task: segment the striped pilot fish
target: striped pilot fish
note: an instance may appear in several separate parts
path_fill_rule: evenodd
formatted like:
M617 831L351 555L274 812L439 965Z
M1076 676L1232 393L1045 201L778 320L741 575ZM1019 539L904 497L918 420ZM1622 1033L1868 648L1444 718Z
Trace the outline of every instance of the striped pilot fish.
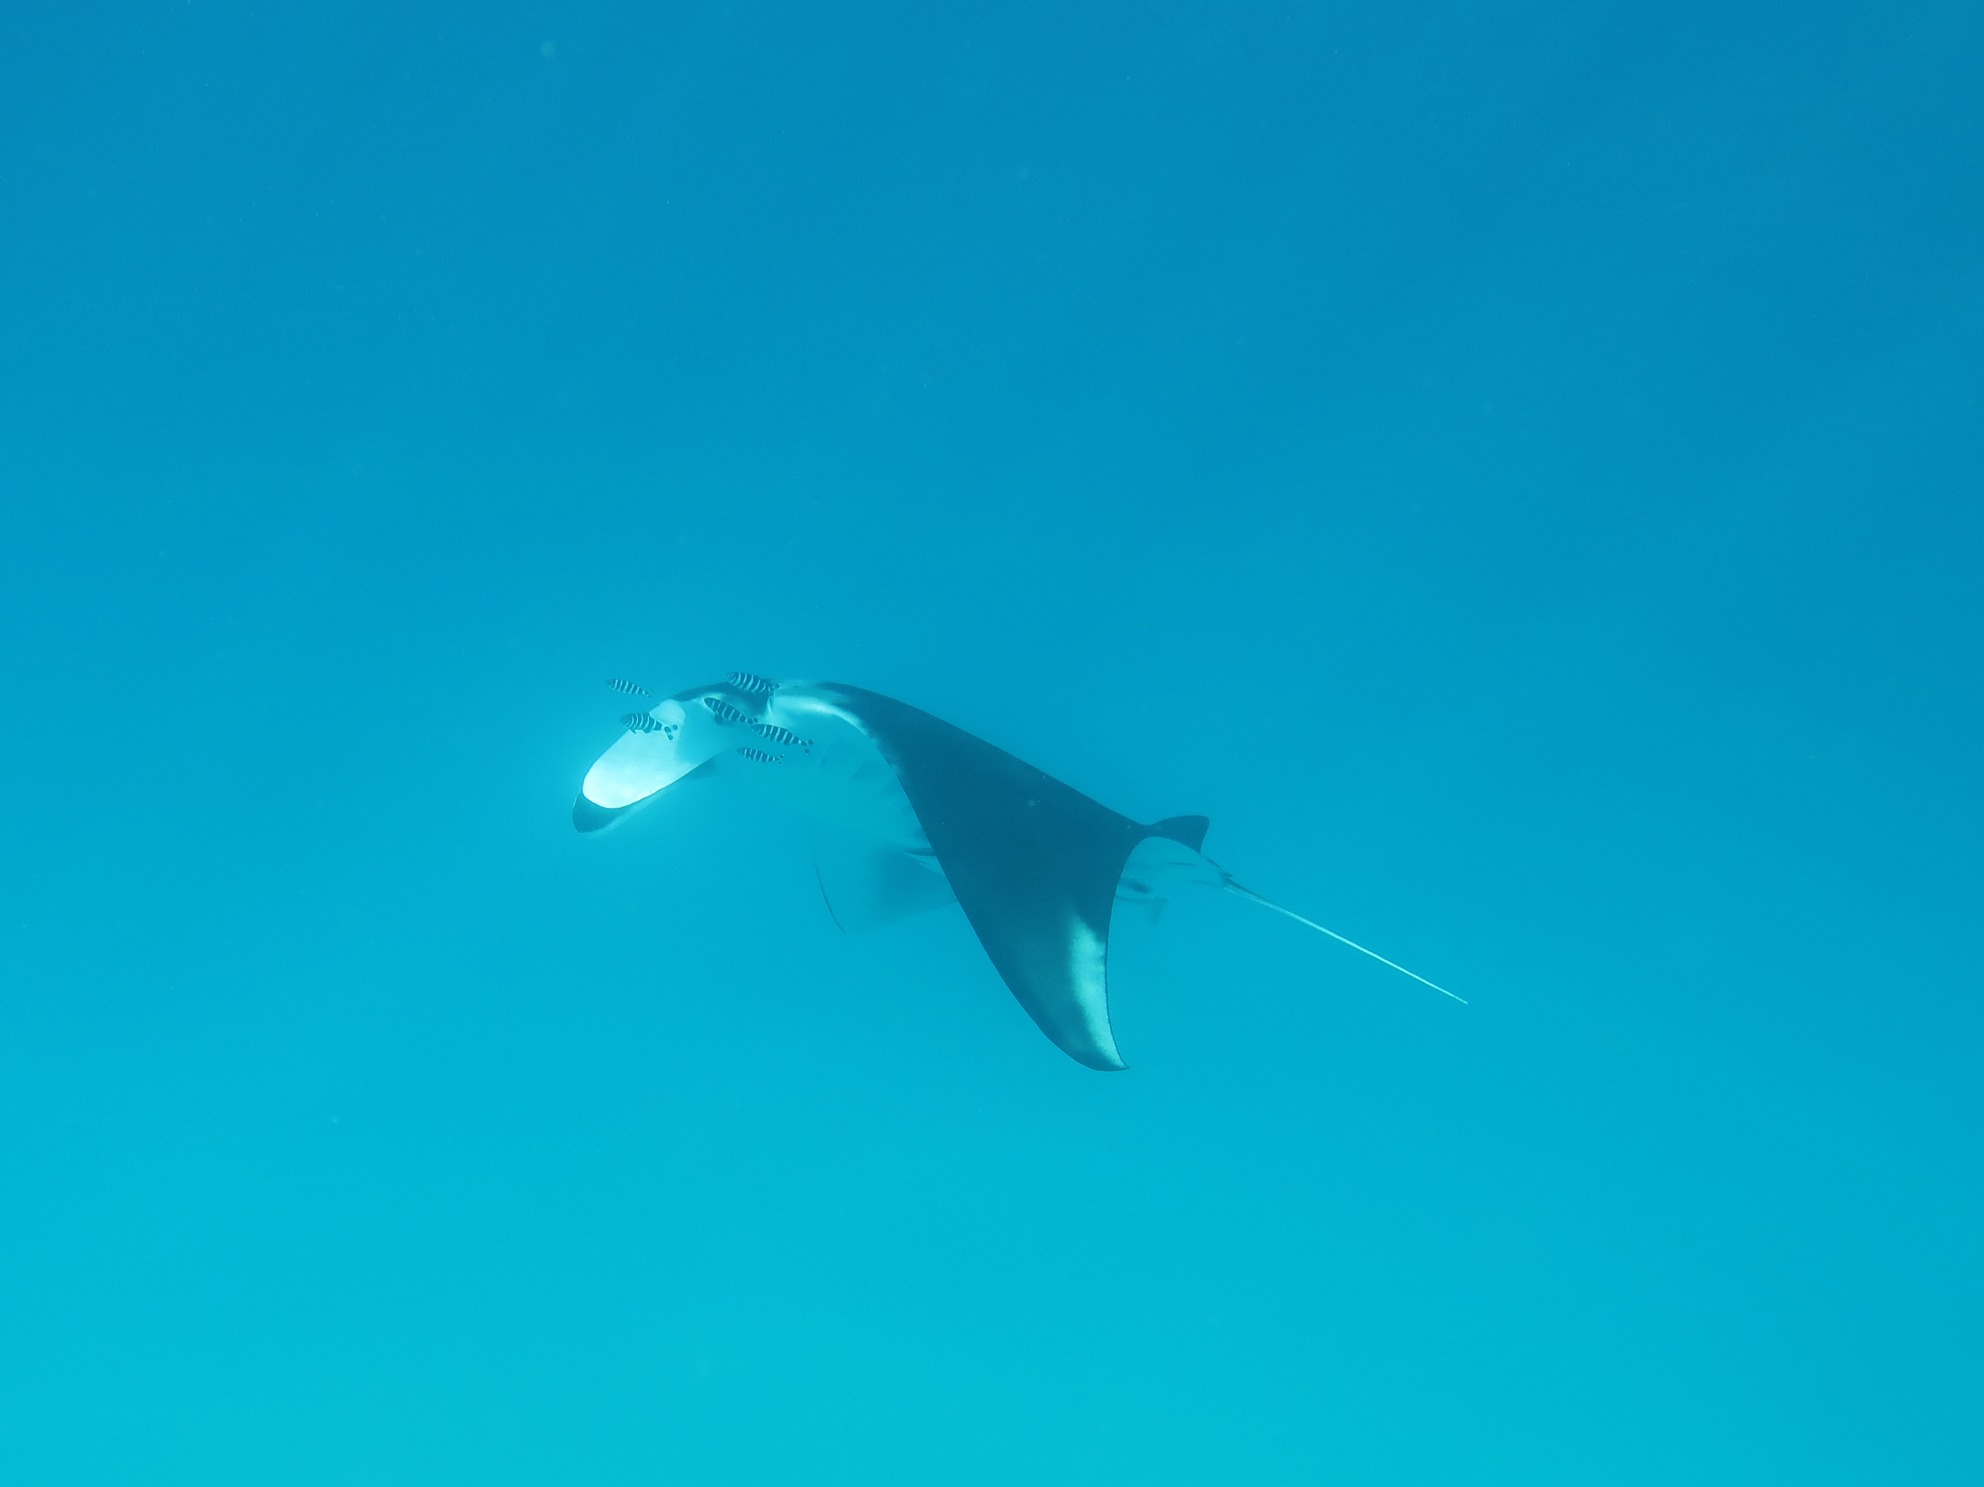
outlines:
M719 723L725 724L746 723L750 722L749 715L733 704L719 697L713 696L704 696L701 700L706 708L711 712Z
M753 722L749 725L756 734L771 742L790 747L797 747L804 751L810 751L812 740L803 738L790 729L778 725L762 722Z
M777 763L782 762L783 756L769 751L749 746L740 746L734 751L740 756L748 760L759 763Z
M739 691L750 695L761 696L769 696L777 691L779 683L749 672L730 672L727 678L729 685Z
M622 726L634 733L661 733L665 738L673 739L677 731L677 725L657 718L648 713L631 713L623 716L619 719Z

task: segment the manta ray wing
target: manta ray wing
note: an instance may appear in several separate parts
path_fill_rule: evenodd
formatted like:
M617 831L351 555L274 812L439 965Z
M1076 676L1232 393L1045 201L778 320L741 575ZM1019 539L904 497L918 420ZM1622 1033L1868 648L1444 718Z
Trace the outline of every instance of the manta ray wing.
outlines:
M955 902L955 896L938 866L903 852L877 846L831 827L815 826L812 847L816 875L826 907L838 926L847 933L864 933Z
M1052 1041L1077 1061L1101 1071L1125 1068L1110 1026L1107 995L1107 937L1112 909L1125 863L1138 843L1151 835L1204 835L1204 818L1183 818L1151 828L1120 815L1014 756L940 719L887 697L850 686L824 684L819 688L870 735L899 778L949 884L995 967L1022 1006Z

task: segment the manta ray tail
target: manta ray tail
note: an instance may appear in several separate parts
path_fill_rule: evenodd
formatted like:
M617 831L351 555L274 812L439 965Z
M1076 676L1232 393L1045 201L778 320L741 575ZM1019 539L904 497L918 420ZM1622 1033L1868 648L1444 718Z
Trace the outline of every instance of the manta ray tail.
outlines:
M1229 874L1224 885L1231 892L1315 930L1466 1006L1466 999L1338 933L1279 904L1238 883Z

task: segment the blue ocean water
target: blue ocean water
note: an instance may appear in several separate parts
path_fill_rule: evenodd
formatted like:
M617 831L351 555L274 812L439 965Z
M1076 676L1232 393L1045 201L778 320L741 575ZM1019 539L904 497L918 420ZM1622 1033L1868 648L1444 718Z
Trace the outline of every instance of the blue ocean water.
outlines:
M0 1480L9 1483L1954 1483L1980 1480L1979 695L1984 12L1973 5L1020 5L78 3L0 17L0 617L6 638L0 874ZM1187 900L1114 936L1111 997L1128 1073L1078 1068L1020 1014L954 912L844 938L818 903L801 823L745 802L687 801L596 840L572 832L569 802L620 711L608 675L671 691L735 669L853 681L936 711L1134 816L1209 813L1209 850L1245 881L1471 998L1466 1009L1230 896Z

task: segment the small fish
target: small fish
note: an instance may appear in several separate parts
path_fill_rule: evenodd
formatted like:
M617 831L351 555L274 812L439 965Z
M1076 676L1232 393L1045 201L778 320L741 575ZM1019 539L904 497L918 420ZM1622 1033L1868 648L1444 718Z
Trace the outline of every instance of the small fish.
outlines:
M615 678L607 681L609 688L625 695L646 698L651 698L654 694L637 684L627 680Z
M778 682L750 673L744 672L733 672L728 675L729 685L742 692L753 695L768 696L778 689Z
M730 724L749 721L748 715L732 704L716 696L706 696L701 700L719 723Z
M774 763L781 762L782 756L771 752L753 747L744 746L736 749L736 753L748 760L760 763Z
M788 746L795 746L805 750L810 750L812 741L801 737L791 730L780 726L761 722L753 722L750 726L755 733L772 742Z
M678 725L673 722L659 720L647 713L631 713L623 716L619 720L622 726L633 732L644 734L660 732L668 741L673 741L678 733Z

